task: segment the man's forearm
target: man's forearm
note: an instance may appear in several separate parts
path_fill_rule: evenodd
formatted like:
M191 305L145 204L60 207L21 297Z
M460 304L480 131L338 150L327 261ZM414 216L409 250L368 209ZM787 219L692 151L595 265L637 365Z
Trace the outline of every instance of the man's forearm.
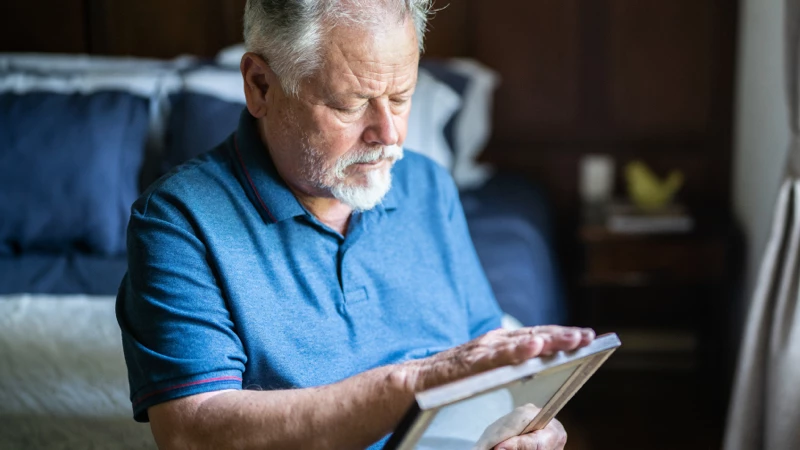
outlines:
M231 391L201 394L160 404L148 409L154 436L161 449L218 449L225 448L248 449L332 449L336 450L363 449L393 430L412 401L414 393L504 365L517 364L538 355L570 350L586 345L594 338L594 331L544 326L511 331L496 330L462 345L426 358L371 370L331 385L316 388L276 391Z
M171 443L166 445L154 428L157 439L162 447L187 448L288 449L292 448L313 449L363 449L393 430L413 400L413 390L406 381L406 366L394 365L371 370L334 384L316 388L270 391L230 391L208 398L197 406L190 419L165 433Z

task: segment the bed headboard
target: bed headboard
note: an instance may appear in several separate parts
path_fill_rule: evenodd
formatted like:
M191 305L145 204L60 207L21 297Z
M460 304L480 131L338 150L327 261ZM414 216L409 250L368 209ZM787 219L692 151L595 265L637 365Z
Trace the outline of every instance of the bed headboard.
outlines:
M684 200L726 210L730 202L731 138L737 3L726 0L507 0L499 3L482 0L454 0L431 21L427 47L428 57L465 56L475 58L500 72L503 82L496 95L493 138L483 156L498 166L534 177L550 191L559 216L567 220L578 211L578 165L583 154L601 152L614 155L619 163L641 157L657 169L682 168L687 175ZM47 0L38 2L8 1L0 5L0 51L49 51L166 57L187 53L211 56L223 47L241 41L241 14L245 0Z

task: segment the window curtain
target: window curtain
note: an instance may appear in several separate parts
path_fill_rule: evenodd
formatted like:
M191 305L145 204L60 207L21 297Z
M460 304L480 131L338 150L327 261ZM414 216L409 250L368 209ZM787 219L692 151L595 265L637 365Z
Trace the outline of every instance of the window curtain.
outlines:
M785 44L786 88L792 135L784 179L777 199L770 238L764 253L746 321L732 394L724 445L724 450L800 450L800 184L800 35L800 0L786 0Z

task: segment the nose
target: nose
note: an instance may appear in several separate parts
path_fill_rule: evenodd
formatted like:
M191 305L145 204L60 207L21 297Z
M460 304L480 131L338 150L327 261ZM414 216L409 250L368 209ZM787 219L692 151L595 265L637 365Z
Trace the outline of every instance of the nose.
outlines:
M369 116L369 122L364 132L364 140L367 144L374 145L389 146L398 144L400 138L398 130L395 123L395 117L388 104L381 104L371 108L372 112Z

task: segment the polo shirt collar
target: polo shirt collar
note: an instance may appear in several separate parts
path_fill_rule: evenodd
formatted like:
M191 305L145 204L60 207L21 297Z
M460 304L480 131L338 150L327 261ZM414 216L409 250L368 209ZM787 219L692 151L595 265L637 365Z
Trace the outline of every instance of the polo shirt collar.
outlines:
M305 210L280 176L266 148L259 135L256 125L256 121L245 108L240 117L239 125L233 139L233 150L234 162L242 184L266 223L275 223L306 214Z
M391 187L382 200L374 209L393 210L397 209L398 202L397 195L398 189L395 187L396 183L393 176ZM395 171L394 167L390 170Z
M233 138L233 155L237 173L244 188L265 222L270 223L277 223L297 216L308 215L307 211L300 203L281 177L276 168L267 149L261 139L256 126L256 121L245 107L241 114L238 128ZM392 186L383 199L381 203L371 210L396 210L398 203L397 190L393 181Z

